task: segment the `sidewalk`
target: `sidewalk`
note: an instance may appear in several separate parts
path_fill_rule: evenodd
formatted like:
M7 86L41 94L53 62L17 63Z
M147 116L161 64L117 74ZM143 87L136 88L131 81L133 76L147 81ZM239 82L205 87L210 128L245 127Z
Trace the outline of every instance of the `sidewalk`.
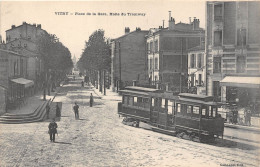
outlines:
M260 133L260 128L259 127L247 126L240 125L234 124L225 123L224 126L229 128L238 129L245 130L249 131L258 132Z
M32 114L39 106L43 105L45 101L43 99L43 91L39 91L34 95L30 97L27 98L24 104L21 105L21 107L18 107L14 109L8 109L6 113L15 115L16 114ZM51 99L51 102L55 97L60 88L61 87L57 87L55 91L50 93L50 96L46 94L46 101L50 99Z

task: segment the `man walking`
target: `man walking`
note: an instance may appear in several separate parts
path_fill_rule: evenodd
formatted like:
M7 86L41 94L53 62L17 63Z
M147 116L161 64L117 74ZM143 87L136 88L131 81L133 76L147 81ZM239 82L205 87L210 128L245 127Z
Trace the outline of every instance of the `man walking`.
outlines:
M51 121L48 127L49 129L50 140L51 142L55 142L55 135L57 132L57 126L58 128L56 121L55 123L55 119L53 119L52 122Z
M75 119L79 119L79 107L75 101L75 104L73 108L75 115Z
M50 107L48 103L47 102L46 109L46 113L47 119L49 119Z
M92 107L93 103L93 96L91 92L90 99L90 107Z

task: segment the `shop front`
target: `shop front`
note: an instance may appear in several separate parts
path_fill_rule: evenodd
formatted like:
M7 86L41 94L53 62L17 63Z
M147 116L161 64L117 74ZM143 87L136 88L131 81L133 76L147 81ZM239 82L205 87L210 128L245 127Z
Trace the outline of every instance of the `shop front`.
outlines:
M225 118L228 120L226 121L231 123L251 126L259 126L260 128L260 110L259 106L260 102L260 77L258 76L226 76L221 82L220 80L220 84L222 91L221 101L223 102L223 111L225 111Z
M24 78L15 78L17 79L13 79L9 80L8 100L8 108L12 108L16 107L26 100L26 98L32 95L33 94L33 90L34 82L30 80L28 80Z

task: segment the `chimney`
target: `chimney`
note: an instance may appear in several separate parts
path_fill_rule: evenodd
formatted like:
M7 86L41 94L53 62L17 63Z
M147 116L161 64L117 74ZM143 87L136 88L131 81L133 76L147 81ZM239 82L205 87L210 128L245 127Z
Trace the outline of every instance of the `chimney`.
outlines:
M171 11L169 11L169 22L171 19Z
M170 30L174 30L175 26L175 19L171 17L169 21L169 25L168 29Z
M36 27L36 24L34 22L33 25L34 26Z
M164 19L162 23L162 28L164 28Z
M25 22L23 22L23 25L28 24Z
M140 27L136 27L136 31L141 31L141 28Z
M41 24L37 24L37 28L41 29Z
M129 27L125 27L125 34L129 33L130 32L130 28Z
M193 22L193 30L198 30L199 28L200 22L198 18L197 20L195 16Z
M12 25L11 28L13 29L17 26L14 25Z
M193 24L191 22L191 17L189 17L189 24Z

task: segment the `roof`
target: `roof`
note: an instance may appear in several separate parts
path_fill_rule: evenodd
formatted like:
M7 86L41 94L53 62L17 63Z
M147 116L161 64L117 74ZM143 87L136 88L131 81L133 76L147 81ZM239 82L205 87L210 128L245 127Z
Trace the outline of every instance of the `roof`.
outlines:
M148 92L158 92L162 93L164 91L157 89L143 87L133 86L129 86L124 89L137 91Z
M26 88L34 85L34 82L33 81L22 78L18 78L16 79L12 79L11 81L16 83L24 85L25 87Z
M141 33L139 32L147 33L150 31L146 30L141 30L139 31L133 31L125 34L117 38L113 39L112 40L112 41L117 40L121 38L123 38L131 34L136 33Z
M223 86L239 87L250 88L260 88L260 77L258 76L227 76L222 80L220 81L220 85Z
M130 90L120 90L118 91L124 94L136 94L140 95L149 96L149 93L145 92L136 91Z

